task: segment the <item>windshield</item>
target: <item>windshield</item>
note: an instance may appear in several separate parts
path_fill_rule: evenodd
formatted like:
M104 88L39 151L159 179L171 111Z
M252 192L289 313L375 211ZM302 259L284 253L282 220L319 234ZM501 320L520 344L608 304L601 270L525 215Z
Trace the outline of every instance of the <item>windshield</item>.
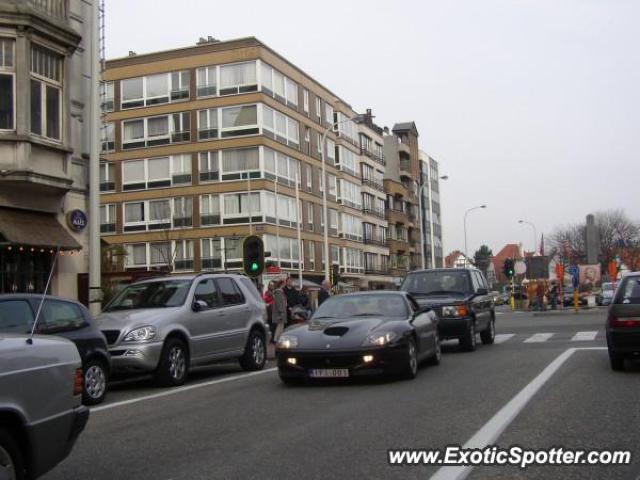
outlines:
M402 295L396 294L390 294L372 295L368 294L366 295L352 295L334 296L324 302L313 317L313 320L327 318L352 319L359 317L375 316L390 317L408 317L408 308L405 300Z
M410 274L405 279L400 289L417 296L426 295L466 294L472 291L466 271L463 270L459 271L430 271Z
M191 280L163 280L131 285L122 290L107 307L105 311L109 312L112 311L132 309L155 308L176 307L184 304L189 288L191 284Z

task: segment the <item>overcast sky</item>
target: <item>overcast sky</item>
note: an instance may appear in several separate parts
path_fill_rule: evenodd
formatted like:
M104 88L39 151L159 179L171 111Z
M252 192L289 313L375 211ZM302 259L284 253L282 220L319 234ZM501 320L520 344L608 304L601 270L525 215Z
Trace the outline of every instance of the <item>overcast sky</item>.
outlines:
M468 214L469 255L484 242L497 253L505 243L522 242L529 250L534 242L532 228L516 223L520 217L535 224L538 234L551 232L554 226L581 221L591 211L623 207L633 219L640 220L638 185L640 181L640 28L640 2L633 0L501 0L429 1L325 0L321 3L290 0L223 2L207 0L107 0L107 58L123 56L130 50L142 53L193 45L201 35L225 40L254 35L361 111L372 107L378 124L391 127L394 123L414 120L420 132L420 147L440 162L441 174L449 174L449 180L441 183L445 252L464 248L463 220L465 209L485 203L489 208Z

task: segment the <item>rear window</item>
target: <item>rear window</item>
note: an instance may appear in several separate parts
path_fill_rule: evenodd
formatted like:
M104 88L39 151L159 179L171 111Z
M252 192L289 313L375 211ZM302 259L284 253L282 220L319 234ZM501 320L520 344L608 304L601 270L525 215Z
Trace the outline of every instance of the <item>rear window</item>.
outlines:
M233 280L229 278L221 278L216 280L222 299L223 305L235 305L244 303L244 298L242 294L237 286Z
M76 305L71 303L52 300L45 300L42 309L42 315L46 322L45 325L46 332L62 331L76 329L85 325L85 319L81 309Z
M618 294L615 303L622 304L640 304L640 277L627 277L620 286Z
M10 300L0 302L0 332L5 333L30 333L34 319L34 315L27 301L21 300Z

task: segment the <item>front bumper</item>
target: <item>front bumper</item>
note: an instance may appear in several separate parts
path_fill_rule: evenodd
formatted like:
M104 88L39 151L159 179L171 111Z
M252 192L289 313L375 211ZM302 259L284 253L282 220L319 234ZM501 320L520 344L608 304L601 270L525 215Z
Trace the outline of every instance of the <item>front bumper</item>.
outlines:
M113 346L109 349L112 362L112 371L117 371L146 372L155 370L159 362L163 346L162 340L149 343L120 343L119 345Z
M462 337L466 335L472 321L472 317L462 317L454 318L440 317L438 324L438 332L441 339L449 339Z
M349 369L349 377L368 376L386 374L396 374L401 372L407 364L407 349L405 344L392 345L394 346L356 349L342 351L338 350L332 351L304 350L276 350L276 357L280 376L292 378L309 378L311 369ZM374 359L368 363L364 361L364 355L371 355ZM290 358L295 358L297 364L293 365L286 360Z
M621 329L619 328L610 328L607 333L607 344L609 349L615 353L633 356L640 356L640 329L636 328Z

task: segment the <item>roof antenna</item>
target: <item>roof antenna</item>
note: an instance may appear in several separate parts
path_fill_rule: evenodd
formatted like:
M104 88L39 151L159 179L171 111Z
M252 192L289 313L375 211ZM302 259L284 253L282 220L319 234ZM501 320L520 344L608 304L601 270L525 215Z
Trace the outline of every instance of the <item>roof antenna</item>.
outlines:
M59 254L60 250L60 246L57 246L55 256L51 267L46 285L40 302L38 307L32 328L30 336L26 341L27 344L32 345L33 343L33 338L34 334L38 321L50 284L55 267Z

